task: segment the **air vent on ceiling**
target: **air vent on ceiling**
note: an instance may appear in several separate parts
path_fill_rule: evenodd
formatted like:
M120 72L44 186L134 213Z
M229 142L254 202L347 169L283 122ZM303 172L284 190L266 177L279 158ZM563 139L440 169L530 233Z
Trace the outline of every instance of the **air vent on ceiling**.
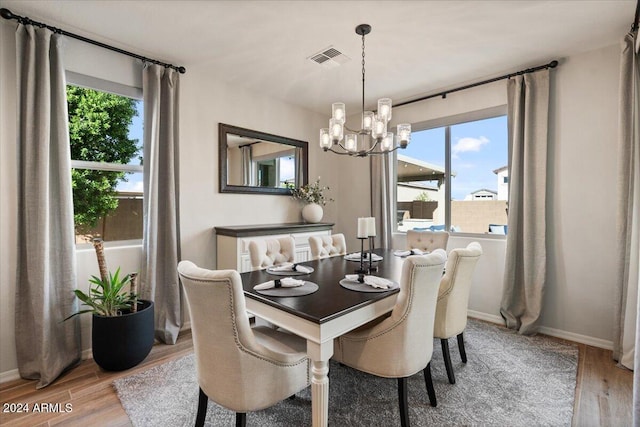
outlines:
M312 55L307 58L325 67L334 67L345 63L351 59L338 50L331 46Z

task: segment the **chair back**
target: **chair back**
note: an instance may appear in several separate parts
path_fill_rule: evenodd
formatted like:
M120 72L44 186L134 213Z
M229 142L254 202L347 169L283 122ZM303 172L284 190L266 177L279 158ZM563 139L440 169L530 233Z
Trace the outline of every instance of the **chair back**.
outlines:
M449 233L446 231L427 231L407 230L407 241L408 249L419 249L424 252L431 252L436 249L442 249L446 250L449 237Z
M325 258L334 256L345 255L346 253L346 243L345 236L341 233L340 233L329 236L310 236L308 240L312 257L314 259Z
M295 262L295 239L291 236L272 239L258 239L249 241L249 250L252 268L255 270L262 269L272 266L288 262Z
M463 332L466 326L469 295L474 271L478 260L482 254L482 246L477 242L472 242L465 248L452 249L448 256L445 273L441 280L433 335L437 338L447 338L455 336Z
M433 349L433 328L438 289L446 259L442 253L438 252L423 256L410 256L405 259L402 269L399 293L391 315L373 326L368 324L339 338L336 350L337 356L343 363L369 373L383 377L397 378L410 376L424 369L431 360Z
M306 359L300 360L299 356L276 354L258 341L251 328L246 311L245 300L239 273L234 270L209 270L198 267L190 261L181 261L178 266L178 272L185 291L186 299L189 307L198 381L200 387L210 399L227 408L239 412L258 410L273 405L275 399L287 398L285 371L298 365L299 375L306 381L307 364Z

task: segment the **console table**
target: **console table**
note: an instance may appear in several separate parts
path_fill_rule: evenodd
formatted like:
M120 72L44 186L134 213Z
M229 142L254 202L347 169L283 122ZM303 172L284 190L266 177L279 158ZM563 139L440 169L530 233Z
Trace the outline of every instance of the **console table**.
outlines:
M248 247L251 240L284 237L290 235L294 238L296 244L295 251L296 262L303 262L311 259L308 238L314 236L331 235L334 223L304 223L289 223L215 227L217 247L217 269L235 269L241 273L252 270Z

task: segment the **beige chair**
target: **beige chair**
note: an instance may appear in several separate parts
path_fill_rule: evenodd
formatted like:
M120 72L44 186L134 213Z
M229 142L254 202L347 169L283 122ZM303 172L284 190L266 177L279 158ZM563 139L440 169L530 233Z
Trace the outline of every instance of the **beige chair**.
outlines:
M341 232L330 236L311 236L308 238L312 259L324 258L333 256L344 255L346 254L346 241L344 236Z
M258 239L249 241L249 250L252 268L255 270L262 269L272 266L288 262L295 262L295 239L291 236L272 239Z
M191 317L191 325L196 362L198 383L200 390L196 426L203 426L209 398L224 407L236 412L236 425L246 425L246 412L267 408L307 387L310 381L310 363L306 353L306 342L296 336L265 327L251 328L245 309L245 302L240 275L236 270L208 270L198 267L190 261L181 261L178 266L178 272L185 291Z
M449 236L448 231L429 231L407 230L407 243L408 249L418 249L424 252L431 252L436 249L442 249L446 250Z
M482 253L481 244L472 241L466 248L453 249L449 254L444 275L440 283L434 328L434 338L440 338L448 379L451 384L455 384L455 377L451 362L448 341L450 337L457 336L459 350L462 362L466 364L467 360L464 344L463 333L467 323L467 314L469 294L474 270L478 260Z
M348 366L381 377L398 379L398 394L402 427L409 425L407 394L407 378L422 370L431 406L437 406L435 393L431 377L430 364L433 348L433 325L439 285L446 259L440 252L424 256L410 256L404 261L397 300L390 316L381 318L367 324L336 339L334 359Z

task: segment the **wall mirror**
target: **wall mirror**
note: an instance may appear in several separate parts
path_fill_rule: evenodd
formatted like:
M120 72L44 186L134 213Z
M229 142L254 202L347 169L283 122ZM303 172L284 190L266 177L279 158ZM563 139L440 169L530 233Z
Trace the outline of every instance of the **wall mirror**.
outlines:
M220 192L278 194L289 195L291 188L302 186L308 183L308 146L307 142L225 124L219 123L219 173Z

